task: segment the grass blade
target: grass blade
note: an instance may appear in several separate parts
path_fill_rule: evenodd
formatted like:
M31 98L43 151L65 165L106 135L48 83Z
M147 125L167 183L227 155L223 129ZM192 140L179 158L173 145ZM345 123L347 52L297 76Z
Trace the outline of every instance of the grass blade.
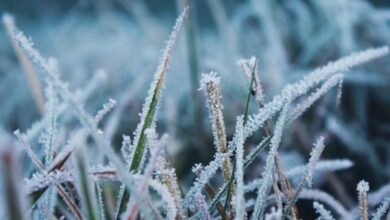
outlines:
M155 78L149 90L148 97L146 98L141 116L141 120L137 127L135 134L135 138L133 144L134 150L130 164L129 170L132 171L137 172L141 166L144 156L146 140L146 129L150 128L154 125L155 119L160 97L162 91L164 79L167 71L173 47L186 15L187 15L188 8L186 8L182 13L177 20L167 44L159 65L155 74ZM116 219L119 219L119 215L126 209L126 204L129 199L130 194L129 194L128 190L124 189L123 193L124 194L120 195Z
M10 219L16 219L21 220L26 219L25 213L28 213L23 209L25 208L21 192L24 192L20 186L18 179L18 171L17 167L15 154L11 151L12 147L10 146L1 146L4 147L9 148L0 153L1 172L3 176L2 181L4 191L5 199L2 203L6 204L6 216ZM11 143L4 143L4 145L11 145Z
M97 201L94 195L93 190L90 186L94 186L93 182L89 179L87 170L86 166L86 162L85 153L81 150L83 149L79 149L76 153L76 159L75 163L77 168L78 177L77 180L79 187L79 192L85 207L87 211L87 218L90 220L98 220L98 214L96 213L97 209L97 205L94 203Z

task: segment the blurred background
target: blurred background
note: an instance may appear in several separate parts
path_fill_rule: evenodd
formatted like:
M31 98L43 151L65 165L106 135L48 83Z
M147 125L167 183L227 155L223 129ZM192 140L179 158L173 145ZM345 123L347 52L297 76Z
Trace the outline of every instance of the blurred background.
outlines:
M103 122L102 127L106 137L119 149L122 139L122 134L131 135L139 120L139 112L173 24L184 5L190 5L190 13L173 53L157 124L159 133L168 133L170 137L168 152L181 179L188 183L193 177L190 170L194 163L207 162L213 157L214 150L204 97L199 88L200 73L215 71L221 76L225 123L230 138L234 130L235 117L244 113L248 87L248 81L237 63L238 59L247 59L254 55L259 58L260 78L268 101L288 83L295 81L316 68L353 52L377 46L390 45L390 2L383 0L368 1L362 0L228 0L157 0L78 0L54 1L0 0L0 12L13 14L19 28L34 41L36 47L44 56L57 58L61 69L61 78L69 84L70 89L85 95L85 107L93 115L110 97L118 101L118 106ZM374 190L390 180L390 67L389 56L349 71L344 80L341 105L337 107L335 90L325 96L301 118L292 124L284 137L281 152L282 161L286 167L302 164L307 160L312 144L319 135L326 135L327 147L322 158L350 158L355 165L347 170L318 176L317 187L329 192L349 208L355 203L355 184L362 179L366 179ZM8 133L18 129L24 132L29 131L33 123L42 119L39 103L32 93L26 77L3 27L0 31L0 128ZM59 117L59 130L64 138L58 141L59 148L71 130L80 125L66 110ZM262 161L260 156L257 165L246 174L249 180L260 173ZM247 142L248 149L260 140L263 135L261 131ZM252 99L249 110L251 114L258 112L256 104ZM34 148L39 146L36 136Z

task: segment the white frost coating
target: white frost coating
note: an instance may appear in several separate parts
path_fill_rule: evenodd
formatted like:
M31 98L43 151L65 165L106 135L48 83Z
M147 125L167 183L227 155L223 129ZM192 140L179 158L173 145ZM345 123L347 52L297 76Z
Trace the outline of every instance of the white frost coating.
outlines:
M343 75L341 74L336 74L330 78L324 83L304 101L296 106L292 111L293 118L291 120L295 119L301 115L311 107L315 101L316 101L325 94L332 88L338 84L340 85L341 84L343 79Z
M248 79L250 80L251 78L251 71L252 71L250 67L249 68L248 63L250 63L252 59L256 59L255 58L253 55L250 59L239 59L237 62L238 65L242 68L243 72Z
M279 146L281 141L283 129L285 122L289 104L285 104L281 113L277 121L275 126L274 135L271 140L269 153L267 154L266 163L262 176L261 184L258 187L257 197L254 209L254 213L251 219L260 219L264 212L264 207L266 203L268 189L272 178L272 174L274 166L274 159L277 154Z
M212 219L208 210L208 207L205 198L203 194L200 193L196 195L195 200L195 204L196 208L201 214L203 220L210 220Z
M150 180L149 183L150 187L154 189L161 197L164 202L166 203L167 217L168 220L174 220L176 216L177 212L177 207L176 209L174 198L170 193L166 186L165 186L156 180Z
M214 145L216 146L216 150L223 153L227 151L226 144L226 136L224 120L223 115L223 106L221 102L220 82L220 78L215 71L208 74L202 74L200 85L200 90L204 91L206 98L206 105L209 111L210 124L212 125L212 129L214 140Z
M372 220L381 220L382 216L384 216L386 212L387 211L388 211L390 203L390 197L387 197L381 204L377 209L375 213L372 216Z
M317 201L320 201L328 205L335 211L340 215L340 219L347 220L352 220L353 218L349 212L344 208L342 204L341 204L333 197L327 193L319 190L317 190L303 189L299 195L298 196L299 198L304 199L309 199Z
M271 211L270 213L266 213L265 218L265 220L281 220L282 218L282 210L280 209L275 209L275 207L273 207L272 206Z
M320 161L315 165L314 169L314 173L316 173L328 171L334 171L341 170L349 168L353 166L353 162L347 159L338 159L334 160L324 160ZM289 178L296 178L304 173L306 169L306 165L301 165L303 166L298 166L286 171L286 176ZM245 185L245 193L250 192L256 189L262 180L259 178L252 181Z
M331 212L325 209L325 207L321 204L317 202L313 202L313 206L316 212L316 213L320 215L317 219L318 220L334 220L334 218L331 213Z
M44 169L45 167L39 159L35 153L25 139L25 136L21 134L19 130L15 130L14 133L18 140L22 145L26 151L28 155L36 166L41 169Z
M44 118L45 124L45 128L40 137L39 136L39 141L43 146L45 150L45 165L49 165L52 161L54 156L53 154L53 150L55 147L55 141L57 133L57 128L58 108L59 102L58 95L54 88L53 84L48 80L45 92L46 99L45 106L45 114Z
M353 166L353 162L351 160L347 159L336 159L332 160L322 160L317 162L314 167L313 173L323 172L328 171L334 171L341 170L349 168ZM298 166L287 171L286 174L287 177L293 177L302 174L305 170L306 166Z
M310 188L312 185L312 178L314 169L317 162L319 160L322 153L325 147L324 142L324 136L323 138L322 136L318 138L314 145L314 148L310 154L310 158L304 175L307 184Z
M117 156L110 145L99 132L93 117L88 114L83 107L74 97L72 93L68 90L67 85L60 80L58 72L58 68L53 68L54 62L48 62L42 57L38 51L33 48L33 45L30 40L27 39L22 32L16 30L14 35L16 40L22 47L32 60L40 66L44 71L43 71L48 78L53 84L63 100L74 110L75 115L84 127L91 135L99 149L110 161L114 166L116 170L117 175L121 182L126 184L126 185L130 190L132 188L133 178L129 173L125 165ZM136 192L132 196L137 197Z
M251 89L255 92L255 98L258 104L259 102L260 106L264 106L265 98L259 75L258 66L257 68L258 63L256 62L258 62L256 57L252 56L251 58L246 60L245 59L241 59L237 62L241 67L242 68L244 73L247 77L249 79L249 83L251 83L253 70L254 72L254 82Z
M235 218L236 220L240 220L245 218L245 209L244 188L244 162L243 164L244 158L244 148L243 127L243 117L241 116L237 118L237 128L236 135L237 133L236 152L236 173L235 171L236 183L235 207L235 211L236 213Z
M69 158L66 157L69 157L72 153L77 145L79 140L85 138L87 135L88 134L86 129L83 128L78 130L72 134L71 135L62 151L55 157L53 161L50 165L47 170L51 170L58 164L63 162Z
M354 53L349 56L344 57L334 62L331 62L326 65L315 70L307 75L301 80L295 83L286 85L280 95L275 96L272 101L268 102L258 113L249 117L245 129L245 137L249 136L264 124L267 119L271 118L274 114L280 110L286 101L291 101L302 95L307 93L311 88L335 74L346 72L350 68L359 65L388 54L389 50L387 46L378 48L364 50L360 52Z
M148 94L143 105L142 112L140 116L140 120L134 133L133 146L137 146L139 142L141 137L142 129L145 125L146 121L146 118L149 113L153 99L153 97L156 99L157 103L155 112L152 117L153 117L152 122L150 128L154 127L154 125L156 118L156 113L159 105L160 97L163 86L164 78L169 66L169 63L173 48L179 33L184 21L184 18L187 16L188 6L177 19L170 36L165 49L162 56L160 60L159 66L158 66L154 75L154 79L149 89ZM132 161L135 155L135 149L131 158Z
M74 151L75 147L75 143L74 142L80 137L78 136L83 136L87 135L87 133L85 129L80 129L74 133L63 148L63 149L54 159L52 163L48 166L48 170L52 170L56 165L68 159L66 158Z
M202 74L200 84L200 88L198 89L205 91L206 93L207 88L207 84L211 83L217 86L221 85L220 84L220 78L216 72L211 71L211 72L207 74L205 73Z
M376 205L380 203L387 195L390 195L390 184L387 184L383 186L378 190L369 194L368 195L368 203L371 205Z
M166 144L166 136L161 138L161 140L158 140L158 136L154 129L147 129L146 132L147 140L147 144L150 151L150 160L146 166L144 173L141 177L140 181L138 182L140 183L137 188L138 192L141 197L147 198L147 194L148 184L151 179L152 179L153 171L155 170L160 151L161 151L162 147ZM130 204L128 205L127 212L131 215L133 215L138 212L139 208L138 203L137 205L137 200L130 200ZM130 218L130 216L127 217ZM143 163L142 161L141 164Z
M76 91L74 95L76 102L81 103L83 103L98 87L104 80L107 76L105 71L103 70L97 70L92 79L88 82L84 89L80 91ZM45 120L43 119L41 120L33 123L31 127L25 132L26 140L30 141L37 136L38 133L43 129L45 124ZM58 109L58 115L60 115L69 107L67 103L62 102L59 106Z
M209 113L210 122L212 126L212 130L214 142L214 144L218 153L226 153L228 149L227 147L226 134L226 130L223 115L223 106L221 101L220 83L220 79L215 72L212 72L208 74L202 74L201 83L200 81L201 86L200 89L204 91L206 98L206 105L208 109ZM231 178L232 172L232 164L229 158L226 158L223 163L223 175L225 180L227 181Z
M14 36L16 40L21 46L33 61L38 64L48 78L53 84L63 100L71 107L75 115L84 127L91 135L99 149L110 161L114 166L116 170L116 173L120 181L126 185L128 189L132 189L134 182L133 176L129 174L128 170L121 160L117 156L113 150L110 144L99 133L94 118L89 115L78 101L68 89L66 84L61 81L59 77L58 68L53 68L53 64L56 62L48 62L42 57L38 51L33 48L33 45L30 40L27 39L21 31L15 30ZM136 198L138 197L137 192L133 192L133 196Z
M97 195L98 197L98 201L100 213L100 219L102 220L106 219L105 213L104 202L103 195L103 191L101 187L99 182L95 181L97 182L95 182Z
M95 116L95 121L97 122L101 121L106 114L108 114L116 105L118 103L114 100L110 98L107 103L103 104L103 108L98 111Z
M27 191L28 194L37 191L50 185L54 185L66 182L73 182L74 178L72 174L74 171L59 170L55 170L48 173L45 171L33 173L31 178L26 178L24 179ZM99 166L94 166L88 169L89 174L95 181L102 180L112 179L116 179L116 172L114 168L110 166L106 166L98 165Z
M361 218L364 220L367 220L368 218L368 206L367 197L367 193L369 190L369 184L366 180L362 180L358 183L357 187L359 202L361 214Z
M29 194L39 190L52 184L60 184L64 182L70 182L74 180L71 173L67 171L55 171L48 173L36 172L38 173L33 173L31 178L30 179L24 178L25 183L26 193Z
M193 173L196 174L200 173L203 168L203 165L201 163L197 163L193 165L192 170Z
M174 198L175 204L177 208L178 212L178 214L177 218L184 219L186 219L186 215L184 210L182 206L183 206L183 200L181 196L181 193L180 188L178 184L178 178L177 178L175 169L167 162L166 156L164 150L159 156L156 166L156 170L155 170L157 178L161 181L160 182L167 186L168 189L171 194Z
M290 210L296 202L298 198L299 193L301 192L305 185L305 182L310 188L312 185L312 180L313 172L315 165L319 159L323 151L325 146L324 143L324 139L323 137L319 137L315 143L314 148L310 154L310 158L308 163L306 166L305 171L300 182L299 183L293 197L289 202L287 206L286 210Z
M150 162L155 163L155 161L150 161L146 166L145 163L147 156L148 152L150 152L150 155L151 157L154 149L155 152L156 148L160 148L159 144L158 138L154 128L149 128L145 130L146 140L144 151L144 152L140 161L138 171L141 172L143 172L144 168L146 173L148 168L151 169L151 173L153 170L152 164ZM136 147L133 144L132 148ZM156 160L156 157L152 159ZM134 149L133 152L135 151Z
M369 183L367 181L363 180L359 182L357 186L357 191L360 193L367 193L369 190Z
M4 24L14 24L14 18L11 14L5 13L4 13L2 17L2 20Z
M194 208L192 203L194 200L196 195L202 191L205 186L214 175L221 166L225 158L229 157L232 153L230 149L227 153L216 153L214 156L214 160L211 161L208 165L204 167L199 176L197 177L192 186L187 193L184 200L184 208Z
M37 73L29 60L27 56L19 46L15 39L13 37L13 33L16 27L15 25L14 18L9 13L3 13L3 22L5 29L6 33L11 40L11 43L18 60L25 75L34 99L36 104L37 108L43 116L45 112L44 105L45 101L44 100L44 96L42 93L42 87Z
M158 161L159 155L162 149L166 144L167 137L166 135L162 136L160 140L158 140L158 136L154 129L147 129L146 132L147 137L147 141L149 146L151 157L150 155L150 160L147 165L144 172L144 184L146 185L148 181L152 176L153 172L156 168L156 165Z
M67 91L67 85L62 82L59 77L58 62L53 58L46 59L32 46L34 46L33 42L29 39L20 31L15 28L13 34L14 38L20 46L34 63L38 64L38 65L46 74L44 75L47 80L51 82L53 86L57 89L61 96L70 96Z

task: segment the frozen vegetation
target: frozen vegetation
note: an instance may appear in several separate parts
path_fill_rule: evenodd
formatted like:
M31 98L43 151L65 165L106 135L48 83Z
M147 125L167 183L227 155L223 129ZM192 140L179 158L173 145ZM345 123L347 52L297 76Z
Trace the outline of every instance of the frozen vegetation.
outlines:
M0 219L88 219L95 220L118 219L237 219L276 219L353 219L372 220L390 219L390 71L389 53L390 33L390 9L362 0L298 0L280 1L264 0L228 1L216 0L167 2L177 10L169 10L161 3L117 0L96 2L91 1L75 4L59 20L47 21L51 14L43 14L40 21L18 23L26 18L10 11L2 14L3 29L0 48L0 98ZM167 27L178 14L170 33Z

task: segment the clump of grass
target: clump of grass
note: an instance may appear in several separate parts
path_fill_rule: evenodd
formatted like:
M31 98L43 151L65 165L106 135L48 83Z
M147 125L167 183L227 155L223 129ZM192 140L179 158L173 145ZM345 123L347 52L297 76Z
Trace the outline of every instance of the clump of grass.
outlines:
M167 157L165 146L169 146L166 135L159 136L156 131L157 113L173 47L188 10L187 7L177 20L157 69L142 110L133 140L128 136L123 136L121 158L114 152L112 144L106 139L99 124L115 106L116 102L111 99L92 117L60 78L60 72L56 59L46 59L33 46L32 42L21 32L16 29L12 31L14 39L23 51L40 69L47 83L47 95L45 115L48 119L43 122L43 152L36 153L25 134L16 131L15 136L36 167L31 178L26 180L28 192L23 192L15 180L18 174L14 159L9 150L0 152L1 166L3 170L3 185L7 190L1 204L7 204L7 217L11 219L21 219L38 216L42 218L98 219L103 220L107 218L125 219L268 219L299 218L299 214L294 207L299 199L314 199L314 207L321 219L333 219L334 214L343 219L356 218L354 209L347 209L330 195L322 191L310 189L313 185L314 173L321 170L332 171L351 167L352 163L348 160L335 160L321 161L320 156L325 149L324 138L320 137L315 143L307 165L286 171L279 160L279 151L283 146L284 130L333 87L340 84L348 69L386 55L389 51L388 47L370 49L347 56L313 71L297 82L285 86L281 93L266 104L257 71L258 59L253 59L249 62L241 62L244 72L251 80L244 114L237 116L235 132L228 142L221 99L220 78L214 73L203 75L201 81L201 89L205 92L216 152L213 159L207 164L196 166L195 172L197 176L189 188L182 189L175 170ZM74 112L74 116L80 123L83 128L74 129L63 149L58 147L57 136L62 125L58 120L61 104L68 105ZM249 166L269 147L259 178L247 184L245 175ZM369 208L375 204L369 204L368 183L363 181L358 184L361 218L368 219ZM263 138L254 148L249 149L246 142L256 131L268 125L277 114L279 115L276 121L274 130L267 129ZM251 114L248 105L253 91L259 107L257 113ZM113 209L109 204L114 198L107 195L106 186L115 191L117 203ZM386 200L374 216L383 216L389 204ZM22 198L30 197L31 204L30 211L26 212ZM300 181L294 185L294 176L300 176ZM204 194L205 191L211 196L208 200ZM70 158L74 159L74 163L67 163ZM119 190L111 185L121 185ZM55 199L58 193L62 200ZM330 210L325 209L324 205L329 206Z

